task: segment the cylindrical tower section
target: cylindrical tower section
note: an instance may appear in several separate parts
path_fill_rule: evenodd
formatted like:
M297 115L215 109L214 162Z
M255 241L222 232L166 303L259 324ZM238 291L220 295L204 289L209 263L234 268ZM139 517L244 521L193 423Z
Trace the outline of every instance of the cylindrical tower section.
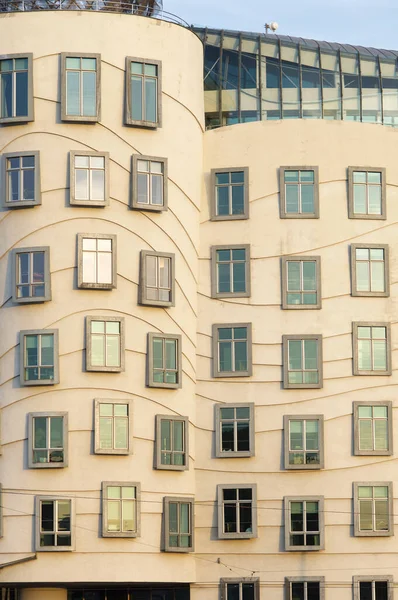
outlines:
M104 586L139 582L188 583L195 580L193 549L194 450L198 230L201 189L203 124L202 44L194 34L180 26L134 15L76 11L42 11L0 15L0 65L12 78L2 80L19 96L18 85L25 85L19 71L29 70L28 95L32 91L31 119L12 119L18 107L12 106L0 129L3 206L1 214L1 395L2 441L1 472L3 519L0 564L36 555L38 559L16 564L1 571L2 582L24 586L24 598L37 598L25 589L39 585L65 589L69 583ZM65 597L59 590L48 598Z

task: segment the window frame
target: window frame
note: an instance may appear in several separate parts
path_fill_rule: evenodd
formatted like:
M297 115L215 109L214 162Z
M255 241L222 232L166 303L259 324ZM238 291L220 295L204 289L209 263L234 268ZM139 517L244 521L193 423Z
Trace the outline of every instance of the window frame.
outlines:
M321 389L323 386L323 338L322 334L290 334L282 336L282 363L283 385L283 389ZM303 341L308 340L315 340L318 342L317 347L317 351L318 383L289 383L288 378L289 371L288 366L289 366L288 357L288 342L291 340L299 340Z
M179 334L171 334L148 332L147 337L147 387L156 388L177 389L182 387L182 336ZM154 371L153 362L153 339L158 338L165 340L175 340L177 345L177 350L176 354L177 362L177 367L176 371L177 377L177 383L155 382L153 376ZM164 369L165 372L168 369Z
M164 508L163 517L163 552L184 553L194 552L195 546L195 516L194 511L195 505L195 501L194 497L185 497L165 496L163 500L163 510ZM191 546L189 547L170 546L169 541L169 533L170 535L169 526L170 516L169 509L170 503L186 504L184 503L190 504L190 524ZM177 535L181 535L178 532Z
M291 584L294 583L313 583L311 582L319 583L319 600L325 600L325 576L295 576L291 577L287 576L285 578L285 594L286 600L292 600L292 593Z
M70 181L69 182L70 196L69 200L71 206L100 207L110 206L110 157L109 152L86 151L70 150L69 155ZM75 172L76 174L75 159L78 156L97 157L104 158L104 201L96 200L86 200L76 199ZM91 171L91 167L88 167L87 171Z
M60 380L59 371L59 329L35 329L33 330L21 330L19 335L20 355L20 386L23 387L50 385L54 385L59 384ZM54 369L54 379L32 380L24 381L25 357L25 337L30 336L31 335L39 336L40 335L53 335Z
M139 304L144 306L167 307L175 307L175 253L159 252L156 251L140 250L140 266L139 299ZM170 293L171 299L168 301L147 299L147 281L146 260L147 256L166 258L170 259ZM159 287L155 289L160 289Z
M238 483L236 484L217 484L217 523L218 539L248 539L257 538L257 484L255 483L250 484L242 483L243 484ZM252 491L251 507L252 527L252 532L227 532L223 531L224 527L224 511L223 490L230 489L236 490L241 489L251 489Z
M100 122L101 118L101 54L97 53L77 52L60 52L61 68L61 121L74 122L91 123ZM96 114L92 116L78 115L68 115L66 111L67 109L67 96L66 59L69 58L96 58ZM79 101L81 98L81 89L79 95Z
M325 534L324 511L324 496L284 496L284 513L285 543L285 551L302 552L302 551L309 552L314 552L326 549L325 548ZM319 535L320 541L319 546L294 546L290 544L291 502L318 502ZM308 533L306 529L304 533Z
M318 310L322 308L322 294L321 271L321 256L296 256L292 255L290 256L285 256L281 257L282 294L282 309L287 310ZM287 263L290 262L316 262L316 285L317 303L309 305L305 304L288 304L287 301L288 288L287 281L288 270ZM305 292L299 291L300 294Z
M390 376L392 372L391 343L391 326L389 322L363 321L357 321L352 323L353 351L353 375L364 376ZM386 364L387 368L385 371L373 370L359 370L358 361L358 327L384 327L386 330Z
M85 361L86 371L93 372L112 372L117 373L124 372L125 368L125 321L124 317L98 316L86 316L86 359ZM92 365L91 327L91 321L115 322L119 322L120 324L119 342L120 362L120 366L96 366Z
M98 398L94 398L94 454L105 455L128 455L133 454L133 401L128 399L120 399ZM127 418L128 424L128 434L127 439L128 445L127 449L119 449L115 448L105 449L100 447L100 408L101 404L123 405L127 405L128 409L128 414ZM114 415L112 418L112 426L114 430Z
M216 458L243 458L255 456L255 404L252 402L248 402L244 403L235 403L215 404L215 439L216 443L215 448L215 454ZM222 451L222 440L221 425L223 421L221 417L221 410L224 408L249 408L249 445L250 447L248 451L240 451L236 450L230 451ZM234 422L239 420L237 418Z
M393 425L392 421L393 417L392 408L392 401L354 401L353 406L354 441L354 455L359 456L386 456L393 455ZM359 408L363 406L378 407L387 407L387 422L388 444L387 450L360 450ZM372 416L372 423L374 420Z
M0 55L0 61L5 60L24 58L28 59L28 76L27 91L28 113L26 116L5 117L0 117L0 126L4 124L20 124L34 121L34 109L33 80L34 82L33 73L33 53L17 53L11 54ZM14 84L13 89L14 91Z
M12 286L13 294L12 299L14 303L21 304L43 303L52 300L51 287L50 262L50 246L37 246L39 247L15 248L12 251L12 270L13 274L12 281ZM24 284L17 284L18 278L17 272L18 262L18 254L29 253L31 254L35 252L44 252L44 296L17 297L17 285L32 285L32 283Z
M112 481L102 481L101 488L102 509L101 528L101 537L106 538L135 538L141 536L141 486L140 482ZM126 532L122 531L118 532L111 532L107 531L106 526L108 519L108 504L106 494L108 487L136 487L136 493L135 503L136 509L136 530L131 532ZM122 521L122 513L120 513L120 521Z
M18 152L10 152L2 154L2 165L1 172L2 176L1 195L1 207L8 209L12 209L27 208L41 205L42 202L41 197L41 187L40 164L40 151L20 151ZM35 172L34 195L35 197L33 201L29 200L24 200L15 202L11 202L6 199L8 199L9 187L7 173L7 160L11 158L26 157L29 156L33 156L35 161L34 172Z
M77 233L77 267L78 289L111 290L117 287L117 234L88 233ZM112 246L112 283L91 283L83 281L83 239L107 240L111 240ZM96 255L96 262L98 259L98 253L97 249L95 253ZM98 266L97 261L95 266Z
M228 584L239 584L239 594L241 599L243 595L241 593L242 589L241 584L248 583L254 583L254 600L260 600L260 579L257 577L248 577L238 578L220 578L220 592L221 600L228 600Z
M155 467L157 470L180 471L189 470L189 418L186 416L157 414L155 417L156 434L155 443ZM184 447L185 465L170 465L162 464L161 459L161 424L162 420L177 421L183 422L184 426Z
M354 537L390 537L394 535L393 491L393 481L388 481L377 482L373 481L371 482L353 482L353 494L354 516ZM372 530L361 531L359 527L360 521L359 496L358 491L359 487L388 487L388 505L389 529L384 531ZM373 514L373 503L372 505L372 516ZM374 499L372 496L372 502Z
M387 216L386 189L386 167L372 167L350 166L347 168L348 176L348 219L382 220L386 220ZM354 200L353 173L355 172L376 172L381 174L381 214L360 214L354 213Z
M75 498L50 495L39 495L35 497L35 552L56 552L75 551L75 530L76 526L75 523L76 519L75 502ZM41 520L41 503L44 501L50 501L54 502L61 501L66 501L66 500L70 502L71 510L70 512L71 528L70 532L71 536L71 546L40 546Z
M130 208L134 210L150 211L153 212L160 213L168 210L168 159L164 157L151 156L136 154L131 155L131 176L130 199ZM162 163L163 167L163 205L155 205L150 203L146 204L140 203L138 201L138 174L137 163L139 160Z
M297 415L289 415L283 415L284 446L284 468L287 470L319 470L324 469L324 414L313 414L305 415L301 414ZM289 426L290 422L295 420L303 421L316 420L319 424L318 428L319 450L319 464L289 464L289 449L290 443ZM305 455L309 450L305 449L301 452Z
M244 323L217 323L212 325L212 378L247 377L252 376L252 371L253 367L252 360L252 323ZM220 371L219 368L218 331L219 329L238 328L243 328L243 327L247 329L247 371Z
M354 297L390 297L389 264L389 244L376 244L370 243L368 244L351 244L350 252L351 264L351 295ZM357 266L356 253L356 249L382 249L384 252L384 278L385 292L361 291L356 290L356 264Z
M251 296L251 267L250 244L228 244L226 245L215 245L210 247L211 263L211 297L220 299L223 298L227 299L230 298L243 298ZM245 250L245 292L220 292L217 290L218 284L218 271L217 252L220 250ZM233 278L231 278L231 285L233 282ZM230 262L227 264L231 264L231 260Z
M320 218L319 183L319 166L279 166L279 178L280 210L280 219L316 219ZM314 171L314 213L287 213L286 208L285 176L285 172L290 171Z
M249 167L223 167L223 168L210 169L210 184L211 188L210 201L210 221L239 220L245 220L249 219ZM216 177L217 173L234 173L237 172L244 172L244 212L239 215L227 214L229 215L217 215Z
M162 61L154 59L126 56L125 77L125 115L124 124L127 126L141 127L151 129L162 128L162 120L163 116L162 111ZM156 98L157 106L156 105L157 118L156 122L154 122L143 120L136 120L132 119L131 114L132 101L131 100L131 88L130 84L131 78L131 62L153 65L157 66L157 94Z
M352 579L353 583L353 600L360 600L360 583L363 582L387 582L387 600L393 600L394 594L394 579L392 575L354 575Z
M68 412L62 411L45 411L43 412L36 412L28 413L28 469L64 468L68 466ZM33 452L34 432L33 427L35 418L50 418L53 417L63 417L63 446L64 460L60 462L52 462L38 463L33 461ZM43 448L43 450L48 450L48 448Z

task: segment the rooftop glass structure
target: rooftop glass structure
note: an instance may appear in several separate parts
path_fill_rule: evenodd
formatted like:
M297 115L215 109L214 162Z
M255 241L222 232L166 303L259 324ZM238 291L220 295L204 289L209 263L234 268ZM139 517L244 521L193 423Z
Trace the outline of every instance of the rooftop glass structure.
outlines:
M347 120L398 126L398 75L397 66L398 52L318 41L271 34L261 34L200 28L192 28L203 41L205 50L204 77L206 127L210 128L252 121L305 118L316 119Z

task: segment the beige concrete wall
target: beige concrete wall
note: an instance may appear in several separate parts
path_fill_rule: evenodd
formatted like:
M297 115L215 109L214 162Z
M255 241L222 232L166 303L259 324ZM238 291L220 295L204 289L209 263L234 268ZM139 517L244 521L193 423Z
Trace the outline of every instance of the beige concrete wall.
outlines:
M398 278L398 172L396 166L398 131L386 127L364 124L321 121L290 120L285 122L260 122L232 126L206 132L204 173L205 187L201 218L198 347L198 384L196 445L203 449L196 461L197 558L197 584L192 591L192 600L216 600L218 580L222 577L260 576L261 597L282 600L284 576L325 576L327 588L326 599L352 600L352 575L392 575L398 581L398 538L353 538L352 483L356 481L393 481L395 499L398 493L396 471L397 453L390 457L352 456L352 402L360 400L389 400L393 402L394 434L397 434L398 338L397 282ZM321 471L288 471L283 468L283 414L323 414L325 419L325 468ZM304 553L284 552L283 497L290 495L323 495L325 499L325 551ZM211 325L224 322L253 322L253 374L251 378L211 379ZM220 483L257 483L258 507L258 538L250 540L217 540L216 487ZM214 459L214 404L243 401L255 402L256 454L253 458ZM282 334L319 333L323 335L324 389L282 390ZM322 310L281 310L280 258L286 255L320 255L322 267ZM210 298L210 245L251 244L251 298L216 300ZM389 321L392 325L392 377L352 376L352 321ZM318 165L320 181L320 220L279 219L279 166ZM389 298L355 298L350 296L350 243L389 243L391 294ZM250 220L209 222L210 170L214 168L249 166ZM387 221L347 219L347 166L387 167ZM394 499L394 513L398 513L398 501Z
M0 128L0 152L40 150L42 205L31 209L2 211L0 219L1 359L2 449L0 481L3 485L4 536L0 542L0 564L33 553L33 530L34 495L50 493L76 496L76 552L39 553L38 560L0 570L0 581L16 582L115 581L175 581L178 566L178 581L195 581L195 559L191 556L160 553L163 496L170 495L195 496L195 397L198 228L202 180L203 107L202 78L202 44L196 36L184 28L151 19L125 15L78 12L39 12L0 15L0 55L33 51L35 122ZM60 51L102 53L102 122L92 125L60 123ZM163 127L155 131L123 126L125 56L163 60ZM27 413L47 410L69 411L69 467L62 469L27 469ZM126 334L126 369L124 373L88 373L84 371L84 320L86 315L124 316ZM60 384L52 387L19 387L19 329L59 328L60 352ZM90 149L110 152L110 206L105 208L69 207L68 151ZM141 481L141 537L134 539L100 538L100 497L101 481ZM117 234L117 290L76 290L76 235L80 232ZM18 247L49 245L51 254L52 302L21 306L12 304L10 249ZM133 454L127 457L93 455L93 398L125 398L133 400ZM135 153L168 158L169 211L161 213L133 211L128 208L131 155ZM139 254L142 249L176 253L176 307L167 309L137 306ZM145 388L146 338L150 331L182 334L183 387L177 391ZM182 472L153 471L155 414L188 415L191 429L190 470Z

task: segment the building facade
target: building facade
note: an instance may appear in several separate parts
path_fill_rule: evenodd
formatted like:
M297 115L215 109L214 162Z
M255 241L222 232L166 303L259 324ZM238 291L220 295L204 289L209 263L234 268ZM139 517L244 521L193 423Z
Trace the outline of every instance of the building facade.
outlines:
M15 10L0 13L1 290L1 495L0 586L5 600L392 600L398 576L395 521L396 349L398 315L394 291L398 276L395 236L398 218L395 158L398 146L394 117L396 57L394 53L267 36L195 30L164 20L109 10ZM203 53L205 49L205 91L203 95Z

